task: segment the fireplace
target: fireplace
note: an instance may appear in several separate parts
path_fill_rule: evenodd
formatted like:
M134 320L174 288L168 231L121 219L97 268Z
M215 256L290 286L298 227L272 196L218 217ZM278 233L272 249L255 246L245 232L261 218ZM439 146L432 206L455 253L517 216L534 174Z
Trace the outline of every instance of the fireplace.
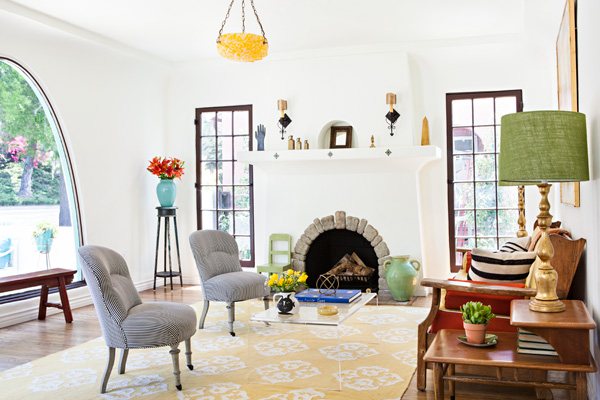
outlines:
M294 248L293 259L293 265L294 269L306 272L308 276L307 282L309 287L315 287L318 276L327 272L346 254L356 253L367 266L376 270L369 278L344 276L340 282L340 288L356 289L376 291L388 288L382 263L389 258L389 249L378 231L364 219L346 215L345 211L338 211L333 215L322 218L317 218L305 229L304 233L298 240Z

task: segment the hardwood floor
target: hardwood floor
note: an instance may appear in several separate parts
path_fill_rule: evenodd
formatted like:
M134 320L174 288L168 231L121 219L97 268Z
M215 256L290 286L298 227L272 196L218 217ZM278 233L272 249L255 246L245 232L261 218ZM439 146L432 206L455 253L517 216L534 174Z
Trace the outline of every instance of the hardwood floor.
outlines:
M73 310L74 321L70 324L65 324L62 312L48 317L43 321L35 320L0 329L0 343L1 347L0 366L0 372L88 341L101 336L101 329L93 306L87 306ZM500 400L511 399L519 400L536 399L534 389L529 389L457 383L456 388L456 399ZM160 288L155 291L147 290L140 293L143 301L170 301L191 304L202 300L202 294L199 286L186 286L182 289L178 286L172 291ZM416 378L414 375L407 391L402 398L406 400L434 400L432 373L428 370L428 383L426 392L417 391L416 386ZM422 307L430 307L432 296L415 298L409 306ZM554 399L569 399L567 391L553 390ZM388 297L381 297L379 304L384 305L397 304L394 300Z

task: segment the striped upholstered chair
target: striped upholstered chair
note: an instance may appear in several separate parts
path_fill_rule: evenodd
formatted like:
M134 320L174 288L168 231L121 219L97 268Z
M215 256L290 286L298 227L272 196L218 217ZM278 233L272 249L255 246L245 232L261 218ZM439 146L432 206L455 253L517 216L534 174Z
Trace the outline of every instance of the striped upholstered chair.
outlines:
M84 246L78 249L82 269L87 282L100 323L103 335L109 351L109 358L101 384L101 393L105 393L107 384L114 362L116 348L122 349L118 373L124 374L129 349L137 349L170 346L177 390L181 390L179 363L179 344L185 340L187 367L192 370L190 337L196 332L196 313L191 307L183 304L167 302L159 302L143 303L131 279L125 260L116 252L107 248L98 246Z
M243 271L239 261L239 253L236 240L226 232L215 230L200 230L192 233L189 238L191 247L196 263L199 272L204 300L204 305L198 328L203 329L210 301L226 302L228 313L230 335L235 336L233 325L235 318L235 302L259 298L263 298L265 309L269 307L268 296L270 292L269 288L265 286L266 277L259 273Z

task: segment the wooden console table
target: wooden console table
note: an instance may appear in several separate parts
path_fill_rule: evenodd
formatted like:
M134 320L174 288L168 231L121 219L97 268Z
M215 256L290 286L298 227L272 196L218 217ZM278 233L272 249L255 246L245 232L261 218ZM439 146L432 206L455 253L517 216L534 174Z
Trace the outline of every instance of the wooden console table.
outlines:
M560 313L542 313L530 311L528 307L529 300L514 300L511 305L511 324L541 335L553 345L560 356L550 356L523 354L517 352L517 333L496 333L499 341L495 346L485 347L476 347L465 345L456 339L465 332L460 330L440 330L424 356L424 361L433 363L435 395L436 399L444 399L444 380L449 381L451 399L455 396L454 383L458 381L484 384L551 389L552 388L572 390L576 391L576 400L587 400L587 379L586 374L597 370L595 362L589 351L589 329L595 328L595 324L581 301L564 301L567 311ZM575 375L575 383L558 383L533 380L527 381L517 380L516 369L525 369L537 371L568 371ZM492 367L497 367L497 377L462 375L455 375L455 365L466 365ZM510 380L502 378L501 368L515 368L515 380Z
M63 311L66 323L71 323L73 319L67 294L66 285L71 283L77 271L58 268L50 269L0 278L0 292L4 292L37 286L41 285L40 302L38 316L39 321L46 319L46 311L47 307L53 307L61 309ZM61 301L61 304L47 302L49 287L58 287Z

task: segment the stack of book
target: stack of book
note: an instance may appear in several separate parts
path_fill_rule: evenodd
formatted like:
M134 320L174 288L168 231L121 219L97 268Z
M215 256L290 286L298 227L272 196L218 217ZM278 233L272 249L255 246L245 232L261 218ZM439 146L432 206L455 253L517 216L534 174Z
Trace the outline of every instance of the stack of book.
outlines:
M549 355L554 356L558 356L558 354L552 346L544 339L538 335L532 333L524 330L518 327L518 345L517 352L524 354Z
M344 290L338 289L335 293L327 294L321 294L318 289L308 289L296 295L296 299L302 302L321 302L344 303L350 303L359 298L361 294L361 290Z

